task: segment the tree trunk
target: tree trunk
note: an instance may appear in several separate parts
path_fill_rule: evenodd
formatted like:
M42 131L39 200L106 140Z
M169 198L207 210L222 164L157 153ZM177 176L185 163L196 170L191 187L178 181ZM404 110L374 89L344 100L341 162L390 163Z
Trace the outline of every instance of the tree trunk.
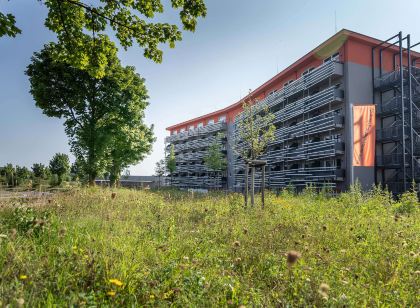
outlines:
M244 197L245 207L247 207L248 201L248 174L249 170L247 162L245 165L245 184Z
M266 167L264 166L262 166L262 176L261 193L262 209L264 209L265 205L265 172Z
M255 167L252 167L251 170L251 206L253 207L255 204L255 199L254 201L255 194L254 196L255 192Z

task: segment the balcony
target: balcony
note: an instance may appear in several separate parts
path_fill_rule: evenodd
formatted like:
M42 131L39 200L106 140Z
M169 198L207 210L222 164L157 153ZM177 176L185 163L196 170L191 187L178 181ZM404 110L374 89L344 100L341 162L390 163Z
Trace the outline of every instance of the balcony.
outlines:
M269 152L264 156L264 159L267 159L269 164L274 164L283 161L287 162L291 162L305 160L309 161L312 160L316 160L324 158L333 157L344 153L344 143L337 140L323 140L325 141L313 142L308 142L297 148L287 148L280 150Z
M338 62L331 61L320 66L307 75L301 77L295 81L290 84L286 86L282 89L268 96L264 99L259 102L259 104L264 104L270 108L280 103L284 102L286 98L291 96L297 93L314 86L326 80L331 77L336 77L343 76L343 64ZM242 116L241 114L236 117L235 122L242 121Z
M275 131L275 140L271 143L274 144L281 143L288 140L291 140L305 136L328 132L338 128L342 128L344 125L344 116L335 113L331 111L311 118L307 120L299 122L296 125L287 127L279 128Z
M223 131L227 129L227 124L224 122L221 122L213 124L207 125L203 127L193 129L174 135L169 136L165 138L165 142L168 143L172 143L177 141L195 138L203 136L220 131Z
M303 113L307 113L312 112L329 104L338 102L342 102L344 98L344 92L334 87L330 87L318 93L289 104L282 109L274 113L275 118L274 123L286 121L302 115Z

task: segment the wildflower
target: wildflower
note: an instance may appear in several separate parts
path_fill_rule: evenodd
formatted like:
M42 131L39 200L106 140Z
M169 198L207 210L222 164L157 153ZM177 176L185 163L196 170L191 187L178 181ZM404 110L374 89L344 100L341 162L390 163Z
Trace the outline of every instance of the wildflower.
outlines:
M116 295L116 292L114 291L109 291L108 290L107 295L113 297Z
M152 301L155 297L152 293L149 297Z
M23 298L20 298L16 299L17 306L19 307L23 307L23 306L25 302Z
M410 251L409 254L411 257L415 257L416 255L416 253L412 251Z
M119 280L117 279L109 279L109 281L110 283L120 287L124 284Z
M323 292L327 293L330 289L329 285L325 283L321 283L319 287L319 290Z
M244 234L247 234L248 233L248 229L246 228L244 228L243 231Z
M20 280L24 280L28 279L28 276L26 275L21 274L19 277Z
M188 261L189 261L189 257L188 256L185 256L184 255L183 260Z
M239 264L240 262L241 264L242 259L239 257L238 256L235 260L235 263Z
M239 241L235 241L233 244L234 247L236 248L240 247L240 242Z
M292 265L296 263L301 256L301 253L300 253L296 251L289 251L287 254L287 263L290 265Z

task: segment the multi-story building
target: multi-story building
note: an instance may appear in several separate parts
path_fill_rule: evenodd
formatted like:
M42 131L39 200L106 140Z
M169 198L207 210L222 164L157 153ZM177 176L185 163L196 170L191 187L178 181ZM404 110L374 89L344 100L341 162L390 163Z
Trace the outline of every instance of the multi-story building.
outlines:
M347 30L342 30L249 94L244 100L252 99L266 105L275 116L275 139L261 158L267 161L266 186L275 189L290 185L300 188L310 185L320 187L327 186L340 192L357 180L366 188L377 182L386 185L393 191L398 192L407 189L412 180L420 180L420 65L418 61L420 54L411 49L419 44L411 44L409 35L405 37L400 33L385 42L380 40ZM244 185L244 163L231 146L237 132L236 128L241 114L243 99L221 110L168 127L170 134L166 139L166 150L174 145L178 168L174 176L176 185L180 187L209 188L213 182L203 160L207 148L220 131L227 137L221 140L223 153L228 161L228 168L221 176L218 186L225 186L232 190L242 190Z

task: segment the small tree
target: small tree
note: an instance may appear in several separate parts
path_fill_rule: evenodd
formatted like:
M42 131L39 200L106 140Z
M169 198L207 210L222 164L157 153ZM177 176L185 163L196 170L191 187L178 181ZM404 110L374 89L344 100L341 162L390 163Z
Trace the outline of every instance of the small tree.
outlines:
M49 163L49 167L52 174L57 176L57 183L59 186L62 182L68 175L70 171L70 165L68 155L60 153L56 153Z
M48 170L46 166L41 163L34 163L31 168L34 177L40 179L46 179L48 176Z
M248 170L248 163L259 158L263 154L264 154L269 143L274 140L275 127L273 124L274 116L270 111L267 105L256 102L258 101L252 98L243 102L243 112L239 115L241 118L237 125L237 134L233 148L244 161L246 170ZM255 174L255 167L251 167L251 205L254 206ZM245 176L247 176L247 172L245 172Z
M158 178L158 188L160 188L161 181L161 177L164 176L165 172L166 172L166 168L165 161L162 159L157 162L156 161L155 173Z
M17 185L21 185L26 184L30 181L32 173L31 172L27 167L23 166L24 167L16 166L16 173Z
M176 161L174 145L171 145L170 153L166 163L167 170L169 171L171 179L171 185L172 187L173 179L173 174L176 170Z
M17 185L16 172L16 170L13 165L10 163L3 167L2 172L5 178L5 183L6 181L7 186L11 186L13 187Z
M209 146L207 152L204 157L204 163L206 167L212 171L214 178L214 182L215 188L217 185L217 173L225 170L227 165L226 157L222 154L221 139L223 138L223 134L218 134L215 139L213 143Z

